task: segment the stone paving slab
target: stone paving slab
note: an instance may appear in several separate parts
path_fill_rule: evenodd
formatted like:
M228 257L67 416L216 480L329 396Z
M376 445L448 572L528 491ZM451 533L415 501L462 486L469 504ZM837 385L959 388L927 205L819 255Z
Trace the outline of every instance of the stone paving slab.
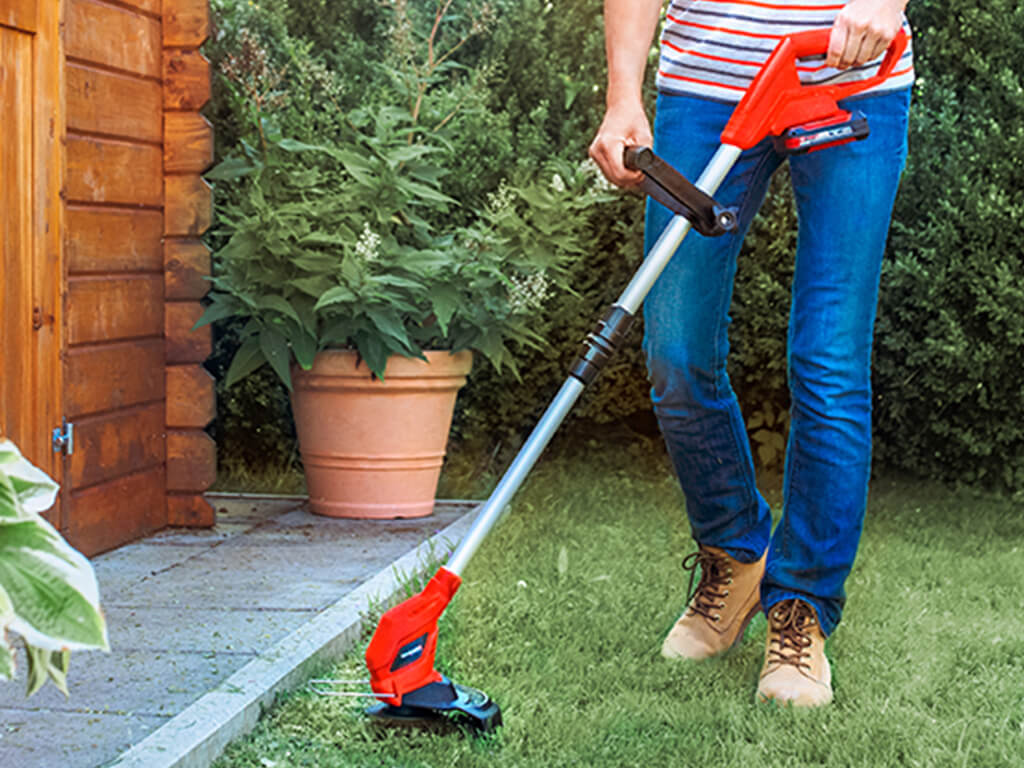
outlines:
M199 609L180 607L154 608L130 607L105 608L109 630L111 647L121 649L135 649L143 647L156 635L162 638L161 644L166 650L192 652L216 648L224 651L256 653L281 639L315 614L316 610L296 611Z
M473 508L473 503L439 503L435 515L417 520L341 521L311 515L294 499L248 499L210 496L217 511L217 526L208 530L168 530L93 559L109 630L112 653L82 652L72 654L68 700L50 684L26 701L24 651L20 653L17 679L0 687L0 768L92 768L105 764L214 689L223 689L238 672L299 632L329 606Z
M34 710L0 708L0 763L6 768L61 768L72 765L99 765L109 760L111 750L123 750L138 742L167 722L170 718L123 714L76 712L51 712L46 714L47 730L45 739L39 738L37 723L39 712Z

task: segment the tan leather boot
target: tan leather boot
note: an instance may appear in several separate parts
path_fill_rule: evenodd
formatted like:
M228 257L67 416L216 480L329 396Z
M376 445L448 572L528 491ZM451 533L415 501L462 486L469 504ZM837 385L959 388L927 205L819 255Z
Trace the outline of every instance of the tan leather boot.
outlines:
M791 599L775 604L768 613L768 630L765 662L760 675L757 697L762 702L770 700L799 707L814 707L828 704L832 699L830 666L825 654L825 640L814 607L800 599Z
M684 561L684 568L694 573L698 565L701 569L701 578L687 608L666 637L661 652L664 657L700 660L722 653L738 643L750 621L760 610L759 589L765 566L766 552L757 562L746 564L738 562L720 548L700 546L698 552L690 554Z

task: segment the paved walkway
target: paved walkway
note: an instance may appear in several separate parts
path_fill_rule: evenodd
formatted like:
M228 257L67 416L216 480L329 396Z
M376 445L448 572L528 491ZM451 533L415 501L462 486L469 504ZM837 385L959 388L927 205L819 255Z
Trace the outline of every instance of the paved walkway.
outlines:
M112 653L72 653L68 700L51 684L26 700L24 652L19 651L19 678L0 685L0 766L16 768L93 768L110 762L266 650L306 623L379 571L472 509L470 502L439 502L432 517L415 520L358 521L329 519L307 513L298 499L242 499L210 496L218 511L217 526L206 530L171 529L93 559L109 629Z

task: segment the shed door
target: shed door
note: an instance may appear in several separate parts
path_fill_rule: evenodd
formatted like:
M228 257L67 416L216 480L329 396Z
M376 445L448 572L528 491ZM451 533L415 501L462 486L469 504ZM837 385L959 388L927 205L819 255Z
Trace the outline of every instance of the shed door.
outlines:
M62 482L64 457L52 449L51 432L61 421L62 395L60 298L62 293L60 188L63 163L60 146L61 123L59 98L60 54L58 47L58 3L35 0L0 0L0 292L0 432L15 441L25 455L57 481ZM59 503L47 516L59 527L63 522Z

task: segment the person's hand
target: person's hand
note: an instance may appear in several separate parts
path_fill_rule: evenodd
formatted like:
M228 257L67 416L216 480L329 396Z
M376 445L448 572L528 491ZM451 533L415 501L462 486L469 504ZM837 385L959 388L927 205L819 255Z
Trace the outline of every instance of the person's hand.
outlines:
M621 187L629 187L639 185L643 179L643 173L626 169L623 164L623 154L626 146L652 146L653 140L650 126L641 102L633 104L609 107L597 134L589 148L589 155L598 165L607 179L612 183Z
M844 69L868 63L883 54L900 29L906 0L851 0L839 13L832 27L826 61L827 66Z

